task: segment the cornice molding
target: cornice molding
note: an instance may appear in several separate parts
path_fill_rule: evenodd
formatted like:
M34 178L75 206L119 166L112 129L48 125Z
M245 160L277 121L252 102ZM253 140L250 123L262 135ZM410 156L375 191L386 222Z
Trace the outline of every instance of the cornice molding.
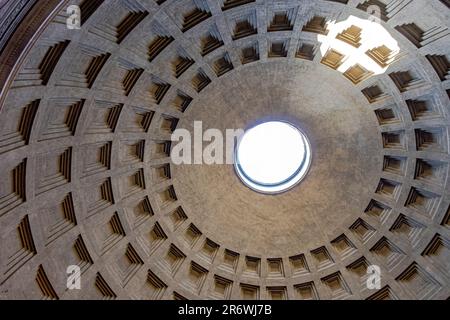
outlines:
M1 90L0 95L0 112L3 106L6 94L11 84L11 80L21 65L23 58L32 46L37 38L56 14L69 0L7 0L1 4L0 11L0 19L2 22L0 25L0 83Z

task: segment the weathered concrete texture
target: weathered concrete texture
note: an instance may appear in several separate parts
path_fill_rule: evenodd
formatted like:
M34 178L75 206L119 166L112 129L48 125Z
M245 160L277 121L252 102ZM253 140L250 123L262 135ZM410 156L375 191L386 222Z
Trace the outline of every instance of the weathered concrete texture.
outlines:
M202 120L204 130L211 128L245 128L263 119L280 119L287 120L301 127L310 139L313 152L313 162L308 176L294 189L282 195L270 196L259 194L245 187L236 175L232 165L218 165L214 166L194 165L173 166L174 185L183 207L197 226L209 237L235 251L264 257L291 256L319 246L336 238L364 211L379 181L379 174L383 161L381 141L373 111L367 107L363 97L351 83L343 80L340 74L311 63L299 61L288 65L282 61L272 61L262 65L253 65L225 76L218 82L206 89L178 125L183 128L192 128L194 120Z
M203 299L447 299L450 295L450 270L449 91L449 44L450 12L447 1L394 1L384 8L383 26L397 42L401 52L393 59L386 48L368 48L375 63L390 65L386 71L377 75L355 65L339 73L338 66L348 58L321 44L341 41L321 22L346 21L350 16L369 19L365 10L373 1L351 0L347 2L318 0L256 1L225 10L230 1L208 0L196 1L207 12L199 13L203 20L197 24L188 17L194 8L193 0L141 1L70 1L83 7L85 16L81 30L66 29L66 8L49 16L59 1L40 1L20 24L16 18L3 24L19 27L1 54L0 143L0 297L6 299ZM203 121L205 128L242 128L265 119L287 119L306 131L313 148L313 163L307 177L291 191L277 196L264 196L246 188L237 177L232 166L174 166L169 159L171 128L192 128L194 119ZM382 290L368 290L364 285L368 265L379 265L382 273ZM82 271L81 290L67 290L67 266L78 265ZM350 46L366 41L353 29L340 36ZM19 7L7 2L0 14Z

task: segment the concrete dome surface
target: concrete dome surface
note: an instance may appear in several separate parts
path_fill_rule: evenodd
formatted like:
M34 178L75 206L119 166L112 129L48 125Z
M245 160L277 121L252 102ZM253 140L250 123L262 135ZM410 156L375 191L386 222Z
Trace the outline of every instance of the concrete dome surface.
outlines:
M450 298L450 2L446 0L113 0L82 0L16 1L8 0L0 2L0 237L0 299L302 299L339 300L390 299L441 300ZM311 163L302 181L281 194L263 194L242 183L233 164L174 164L170 156L175 144L171 136L178 128L195 135L195 123L202 123L202 130L246 129L272 120L285 121L301 129L311 146ZM366 283L374 266L379 270L380 282L376 289ZM67 278L77 269L81 287L72 290Z

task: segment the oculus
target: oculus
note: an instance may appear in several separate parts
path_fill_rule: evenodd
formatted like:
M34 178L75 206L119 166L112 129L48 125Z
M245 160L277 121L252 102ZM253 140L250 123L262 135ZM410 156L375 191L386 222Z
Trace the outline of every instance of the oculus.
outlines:
M237 174L244 184L256 191L269 194L281 193L290 189L300 182L304 178L307 173L311 163L311 150L309 142L306 136L300 129L289 123L284 121L267 121L259 124L249 129L239 139L235 149L235 159L234 166Z

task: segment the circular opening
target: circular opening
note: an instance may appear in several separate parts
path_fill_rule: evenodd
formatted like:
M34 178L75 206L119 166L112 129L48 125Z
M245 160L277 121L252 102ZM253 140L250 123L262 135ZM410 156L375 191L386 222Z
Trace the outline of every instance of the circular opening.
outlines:
M254 190L265 193L279 193L287 190L299 183L306 174L309 168L311 160L311 155L310 146L306 136L297 128L291 124L283 121L269 121L255 126L246 131L237 144L235 152L235 168L238 175L245 184Z

